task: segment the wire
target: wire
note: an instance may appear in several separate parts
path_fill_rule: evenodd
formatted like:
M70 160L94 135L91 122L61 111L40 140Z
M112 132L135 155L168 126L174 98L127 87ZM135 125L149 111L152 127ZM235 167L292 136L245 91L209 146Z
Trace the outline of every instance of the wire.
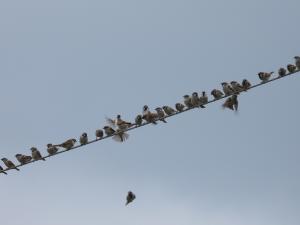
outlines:
M43 159L46 159L63 153L68 152L87 145L109 138L119 134L120 132L116 132L115 134L111 135L104 136L103 138L93 140L84 145L79 145L75 146L70 149L62 150L57 152L57 153L43 157ZM288 77L298 72L300 72L300 69L297 70L291 73L288 73L284 76L280 76L270 79L270 80L253 85L246 90L239 92L240 93L245 92L249 90L272 82L283 78ZM146 122L139 125L133 124L135 125L127 129L120 131L125 132L133 130L153 123L150 122ZM180 112L178 111L175 113L171 115L167 115L163 118L167 118L172 117L177 115L197 108L198 110L198 107L194 107L190 108L187 108ZM234 95L234 94L230 95L227 95L220 98L211 100L206 103L207 104L202 104L205 105L210 104L216 102ZM25 164L22 164L16 165L16 169L17 168L36 162L41 160L33 160ZM1 173L11 170L15 169L13 168L6 168L0 172ZM154 121L158 121L162 118L159 118Z

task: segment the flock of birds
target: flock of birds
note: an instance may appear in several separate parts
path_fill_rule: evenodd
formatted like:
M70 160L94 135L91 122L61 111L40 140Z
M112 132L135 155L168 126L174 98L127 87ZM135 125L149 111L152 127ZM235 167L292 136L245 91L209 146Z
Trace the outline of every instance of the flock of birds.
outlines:
M123 142L130 137L126 132L129 128L136 127L143 125L143 120L147 123L157 124L160 121L166 123L166 117L171 116L177 113L193 108L205 108L205 104L207 104L209 100L206 92L203 91L200 96L197 92L192 93L192 95L183 95L183 103L176 103L174 108L168 106L158 107L152 112L147 105L144 106L142 114L137 115L134 123L128 122L122 119L120 114L114 119L106 118L108 125L104 126L103 129L99 129L95 131L96 140L112 136L112 139L118 142ZM222 105L223 108L227 108L234 111L238 111L238 96L240 92L244 92L251 88L251 83L245 78L241 83L234 81L221 83L222 87L222 90L214 89L210 92L216 101L227 96L229 96ZM41 160L45 161L45 158L36 147L31 147L31 155L21 154L14 155L21 166L31 162ZM69 139L60 144L47 144L48 157L59 153L60 148L67 150L73 149L77 141L76 139ZM278 71L278 76L282 77L300 70L300 56L294 56L295 64L289 64L284 68L280 68ZM6 170L14 169L19 171L19 168L10 160L6 158L2 158L3 163L8 168L4 169L0 166L0 173L7 174ZM268 82L271 79L274 72L259 72L258 76L262 83ZM80 145L85 145L89 143L88 134L83 132L79 139ZM128 191L126 205L133 201L137 197L130 191Z

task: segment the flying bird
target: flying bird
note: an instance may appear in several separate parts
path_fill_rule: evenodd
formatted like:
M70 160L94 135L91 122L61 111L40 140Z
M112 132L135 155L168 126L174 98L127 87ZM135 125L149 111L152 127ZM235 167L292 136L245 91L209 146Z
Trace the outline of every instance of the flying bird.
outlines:
M69 139L67 140L61 144L55 145L54 146L65 148L66 150L70 150L73 146L74 148L75 143L77 142L76 139Z
M170 116L176 113L176 110L169 106L164 106L162 107L165 113L169 116Z
M45 160L42 156L38 149L36 147L32 147L31 150L32 154L32 158L35 160L41 160L45 161Z
M280 68L278 71L278 75L281 77L285 76L287 72L285 68Z
M234 94L234 91L233 88L230 86L231 85L226 82L222 82L221 84L223 89L223 91L226 96Z
M154 110L156 110L158 118L159 118L159 120L165 123L167 123L167 121L165 119L165 114L162 108L158 107Z
M129 191L126 198L126 205L127 205L135 200L136 197L134 193L130 191Z
M295 65L297 66L298 70L300 70L300 57L298 56L296 56L294 57L295 61Z
M295 65L291 64L288 64L287 67L287 71L288 69L289 73L294 73L296 70L297 69Z
M242 85L245 92L247 90L251 87L251 83L246 79L245 78L242 82Z
M133 124L129 122L127 122L121 119L121 115L117 115L117 118L114 120L113 120L109 118L107 118L107 121L110 125L114 127L118 127L119 129L124 130L129 128L133 126Z
M233 95L231 96L225 100L224 104L221 106L224 108L226 108L237 111L238 109L238 102L237 95Z
M185 95L183 96L184 100L184 103L187 108L193 108L194 106L192 103L192 99L189 95Z
M265 72L260 72L259 71L258 76L262 82L263 83L268 81L271 77L271 75L275 72L269 72L271 73Z
M32 157L30 156L20 154L16 154L15 156L20 163L22 165L23 165L30 162L32 159Z
M213 89L211 92L211 95L215 98L213 99L217 99L215 100L222 98L224 94L223 93L223 92L217 89Z
M49 155L53 155L57 153L58 152L58 148L52 144L50 143L48 144L47 145L47 153L48 151Z
M182 112L184 110L185 106L184 105L180 103L176 103L175 106L176 110L180 112Z
M110 136L115 135L113 136L113 140L114 140L118 142L123 142L127 139L129 138L129 134L128 134L123 131L119 129L118 130L114 130L113 128L108 126L104 126L103 128L105 133L107 136Z
M2 173L6 175L7 175L7 174L1 166L0 167L0 173Z
M88 138L87 133L84 132L80 137L80 139L79 140L81 145L86 145L88 142Z
M104 134L103 130L101 129L97 129L95 132L96 139L98 140L102 138L103 138Z
M12 169L16 169L18 172L19 170L12 161L11 161L6 158L3 158L1 159L6 166L7 168Z
M136 126L141 126L143 121L143 116L139 114L139 115L136 116L135 121Z

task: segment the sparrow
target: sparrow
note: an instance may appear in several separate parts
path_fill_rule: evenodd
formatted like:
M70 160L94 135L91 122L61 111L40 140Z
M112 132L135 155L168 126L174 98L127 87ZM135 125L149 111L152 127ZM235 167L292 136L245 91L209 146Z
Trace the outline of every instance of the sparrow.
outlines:
M98 140L102 138L103 138L104 134L103 130L101 129L97 129L95 132L96 139Z
M164 111L168 116L172 115L176 113L176 109L175 111L172 107L168 106L164 106L162 107Z
M3 158L1 159L6 166L7 168L12 169L16 169L18 172L19 170L12 161L11 161L6 158Z
M48 144L47 145L47 152L51 155L56 154L58 150L58 148L50 143Z
M118 142L123 142L129 138L129 134L120 129L117 129L114 136L113 135L112 139Z
M103 128L105 133L107 136L111 136L111 135L115 134L116 131L111 127L107 126L104 126Z
M87 133L84 132L80 137L80 141L79 139L81 145L86 145L88 142L88 138Z
M294 57L295 61L295 65L297 66L298 70L300 70L300 57L298 56L296 56Z
M287 71L286 70L285 68L279 68L278 73L279 76L281 77L285 76Z
M287 71L288 69L289 73L294 73L296 71L297 67L296 66L292 64L288 64L287 67Z
M230 83L232 87L232 88L236 94L237 93L244 91L244 89L242 85L236 81L231 81L231 83Z
M202 94L199 99L200 99L200 106L201 108L205 108L204 104L207 104L208 102L208 96L207 96L205 91L203 91Z
M158 107L154 110L156 110L159 120L165 123L167 123L167 122L164 117L165 117L165 114L162 108Z
M35 160L41 160L45 161L45 160L42 156L40 152L39 152L37 148L33 147L31 148L32 154L32 158Z
M19 162L23 165L30 162L32 159L32 157L30 156L28 156L20 154L16 154L15 156Z
M200 99L197 92L193 92L191 97L191 101L192 107L200 107Z
M135 200L136 197L134 193L130 191L129 191L126 198L126 205L127 205Z
M194 107L191 100L192 100L190 96L189 95L185 95L183 96L184 100L184 103L187 108L193 108Z
M148 123L152 123L156 125L158 123L155 121L158 117L159 116L155 113L152 113L149 109L149 108L146 104L143 108L143 114L142 118L148 122Z
M275 72L266 73L268 72L259 72L258 75L260 79L262 82L262 83L266 82L270 79L271 75Z
M184 110L185 106L184 105L180 103L176 103L175 106L176 110L180 112L182 112Z
M231 95L235 92L234 91L232 87L226 82L222 82L221 84L223 89L223 91L226 96Z
M141 126L143 121L143 116L139 114L139 115L136 116L135 121L136 126Z
M0 167L0 173L2 173L6 175L7 175L7 174L1 166Z
M251 87L251 83L246 79L245 78L242 82L242 85L245 92L247 90Z
M213 99L217 99L215 100L222 98L224 94L223 93L223 92L217 89L213 89L211 92L211 95L215 98Z
M237 111L238 109L238 101L236 93L235 95L233 95L225 100L224 104L222 105L224 109L225 108L226 108Z
M77 142L76 139L68 139L68 140L62 143L63 144L53 145L55 146L65 148L66 150L70 150L73 146L74 148L75 143Z

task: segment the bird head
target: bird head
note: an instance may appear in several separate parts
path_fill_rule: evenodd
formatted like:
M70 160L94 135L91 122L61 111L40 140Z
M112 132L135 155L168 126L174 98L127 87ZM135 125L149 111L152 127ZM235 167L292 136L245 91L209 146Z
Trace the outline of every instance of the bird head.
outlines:
M54 146L50 143L48 145L47 143L47 148Z
M197 97L198 97L198 93L197 92L193 92L192 95L192 96Z
M143 108L144 111L148 110L150 108L146 105L144 105Z
M84 132L82 135L83 137L87 137L87 133ZM73 141L75 140L74 138Z

